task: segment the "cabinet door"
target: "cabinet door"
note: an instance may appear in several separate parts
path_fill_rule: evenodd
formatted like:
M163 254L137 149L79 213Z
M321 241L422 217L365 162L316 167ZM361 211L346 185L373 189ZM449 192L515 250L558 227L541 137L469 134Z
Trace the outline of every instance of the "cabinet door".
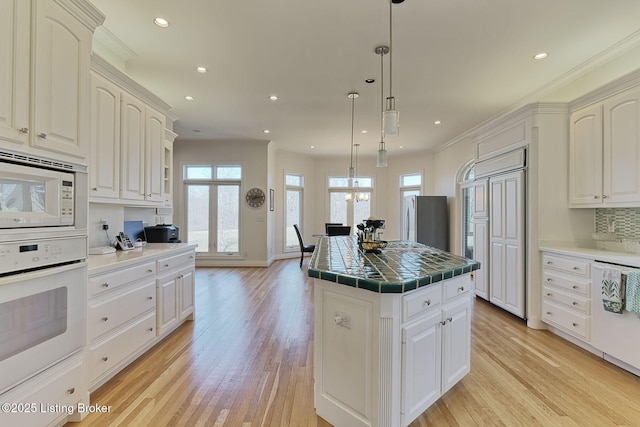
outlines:
M184 319L190 315L194 312L194 269L182 271L181 277L180 290L180 320Z
M92 125L90 177L90 197L109 198L119 198L120 159L120 88L98 75L92 75Z
M179 318L177 295L178 283L179 279L174 276L170 276L170 277L158 280L157 287L157 301L158 305L157 310L157 320L158 336L167 328L177 323Z
M32 67L34 74L33 132L31 136L32 146L82 159L88 156L90 148L90 61L92 37L91 31L83 25L53 1L33 1L35 18L34 39L35 52Z
M122 93L121 114L121 155L120 160L121 168L120 195L122 199L137 200L144 200L145 180L145 119L146 117L145 106L140 100L126 93Z
M163 115L147 107L146 114L145 151L145 200L164 203L163 193L164 183L164 146L165 124L166 119Z
M24 146L28 140L29 116L29 56L30 2L21 0L0 1L0 141L0 145L10 149L14 149Z
M489 299L488 285L489 259L488 254L489 250L488 241L488 220L474 220L474 259L482 264L480 270L475 272L475 294L480 297L487 300Z
M483 179L475 182L474 187L474 218L481 217L488 217L488 193L487 195L488 179Z
M406 425L416 418L441 396L442 355L441 324L440 326L441 313L439 309L436 312L413 324L402 329L402 402L402 425Z
M446 305L443 311L444 325L442 329L442 394L446 392L470 371L470 348L471 344L470 333L470 301L467 295L461 298L456 302Z
M615 97L604 104L603 176L603 202L607 204L629 203L640 202L640 91L636 91Z
M569 202L571 207L587 207L600 206L603 188L602 177L603 169L602 136L602 105L594 106L577 111L571 115L570 124Z
M523 318L525 314L524 250L524 171L517 171L491 178L489 183L491 204L490 221L490 255L491 259L489 273L491 279L490 284L490 301L496 305Z

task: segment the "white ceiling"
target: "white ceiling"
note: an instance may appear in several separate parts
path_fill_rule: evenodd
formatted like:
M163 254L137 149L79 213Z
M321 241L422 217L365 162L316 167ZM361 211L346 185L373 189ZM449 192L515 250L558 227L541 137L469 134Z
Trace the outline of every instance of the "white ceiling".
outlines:
M380 139L380 57L373 52L376 46L389 43L389 0L90 0L107 16L104 27L136 54L126 62L126 73L171 105L178 120L173 127L181 140L206 139L272 140L279 149L315 155L348 154L351 137L351 102L346 96L351 90L361 93L355 104L355 142L361 144L360 154L374 154ZM408 0L393 7L393 90L401 120L401 136L385 138L391 157L402 145L405 152L435 148L484 121L556 87L568 77L585 70L614 45L618 52L640 44L640 0ZM158 15L170 20L170 27L162 30L151 22ZM550 52L547 59L535 62L531 56L542 51ZM194 70L201 64L210 70L202 75ZM389 72L385 70L385 97L388 94ZM376 78L375 84L364 83L365 78ZM273 93L280 98L275 102L268 100ZM192 95L196 100L186 102L185 95Z

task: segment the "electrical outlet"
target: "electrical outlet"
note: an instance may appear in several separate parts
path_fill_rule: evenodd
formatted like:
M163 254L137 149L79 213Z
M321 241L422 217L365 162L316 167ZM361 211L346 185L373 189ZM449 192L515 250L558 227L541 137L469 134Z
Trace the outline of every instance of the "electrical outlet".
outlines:
M344 327L348 329L351 329L351 316L348 314L343 312L337 311L334 320L336 324L336 325Z
M100 218L100 221L102 225L109 225L109 219L107 218Z

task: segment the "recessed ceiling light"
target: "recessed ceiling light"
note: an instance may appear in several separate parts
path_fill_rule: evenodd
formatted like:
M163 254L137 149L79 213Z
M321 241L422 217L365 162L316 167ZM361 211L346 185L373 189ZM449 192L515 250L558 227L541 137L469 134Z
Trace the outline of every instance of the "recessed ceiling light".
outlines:
M365 134L369 132L366 130L361 130L361 133L364 134Z
M166 28L170 26L169 21L163 18L159 17L156 17L153 22L158 26L164 28Z
M548 57L548 53L546 52L542 52L533 56L533 59L537 60L544 59Z
M442 122L439 120L435 120L437 121L434 121L435 126L436 125L440 125Z
M278 96L274 95L272 95L268 98L273 101L274 101L278 100Z
M405 147L401 145L397 148L402 149Z
M264 134L269 134L270 132L270 130L268 129L266 129L264 130L263 131Z
M310 146L311 149L315 149L315 146L313 145Z
M186 98L185 99L188 101L193 101L194 99L194 97L189 95L184 97Z
M205 67L203 66L198 66L196 69L197 72L201 73L205 73L209 70Z

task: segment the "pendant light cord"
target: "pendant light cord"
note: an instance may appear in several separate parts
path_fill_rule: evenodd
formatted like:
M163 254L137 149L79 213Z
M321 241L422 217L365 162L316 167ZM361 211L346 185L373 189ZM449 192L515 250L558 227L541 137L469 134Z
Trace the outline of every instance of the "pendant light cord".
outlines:
M392 98L392 68L393 44L392 40L393 36L392 27L392 15L393 1L389 0L390 7L389 18L389 30L390 28L389 41L390 41L389 46L390 69L389 76L389 97Z
M350 163L350 167L353 168L353 159L354 137L354 121L355 97L356 99L355 93L351 95L350 95L352 100L351 119L351 152Z
M380 54L381 60L381 110L380 119L381 127L380 125L381 135L381 146L384 142L384 126L383 122L384 102L384 76L383 78L384 72L383 59L384 53L382 50Z

